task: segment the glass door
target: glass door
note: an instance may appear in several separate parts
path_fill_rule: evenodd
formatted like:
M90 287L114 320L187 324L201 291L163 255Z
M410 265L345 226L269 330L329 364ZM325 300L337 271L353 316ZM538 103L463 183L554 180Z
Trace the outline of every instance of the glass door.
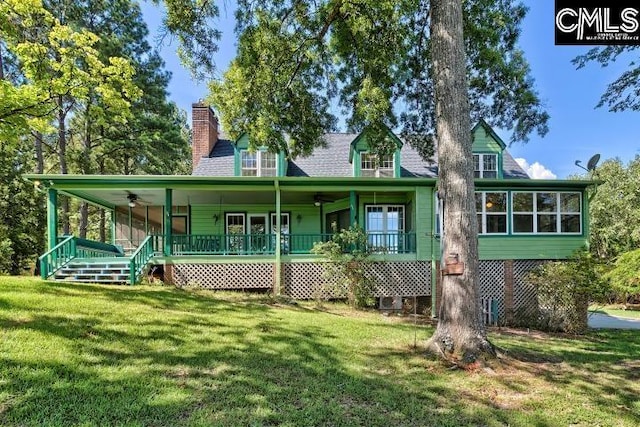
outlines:
M250 253L264 253L268 252L269 248L268 242L269 238L267 231L268 229L268 222L266 214L248 214L249 232L249 249Z

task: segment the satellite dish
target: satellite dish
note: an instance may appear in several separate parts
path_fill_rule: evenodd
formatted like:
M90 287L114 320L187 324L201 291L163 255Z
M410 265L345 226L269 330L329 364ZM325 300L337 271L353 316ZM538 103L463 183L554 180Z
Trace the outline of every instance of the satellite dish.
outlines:
M587 164L587 170L589 171L593 171L596 167L600 159L600 154L594 154L589 160Z

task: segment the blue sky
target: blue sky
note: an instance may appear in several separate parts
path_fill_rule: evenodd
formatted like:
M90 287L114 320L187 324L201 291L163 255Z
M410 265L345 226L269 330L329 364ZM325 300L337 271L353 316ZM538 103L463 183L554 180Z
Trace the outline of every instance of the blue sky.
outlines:
M584 165L594 153L600 153L603 159L618 157L627 162L640 153L640 112L610 113L605 108L594 109L607 85L627 67L630 60L620 61L604 69L595 63L582 70L576 70L570 61L576 56L587 51L588 47L554 45L554 1L524 0L530 10L523 24L520 44L530 64L537 89L551 118L549 125L551 131L544 137L533 135L527 144L515 143L509 149L514 157L524 159L525 164L532 167L529 173L536 176L564 178L582 171L574 165L575 160L581 160ZM167 69L174 74L169 87L170 97L181 108L190 113L192 103L208 95L206 84L192 81L188 73L180 64L175 53L177 42L161 48ZM235 54L235 45L233 13L229 2L219 2L228 6L222 6L220 24L223 35L216 61L221 74ZM161 12L144 2L142 7L153 38L160 22ZM506 142L510 139L510 133L495 129Z

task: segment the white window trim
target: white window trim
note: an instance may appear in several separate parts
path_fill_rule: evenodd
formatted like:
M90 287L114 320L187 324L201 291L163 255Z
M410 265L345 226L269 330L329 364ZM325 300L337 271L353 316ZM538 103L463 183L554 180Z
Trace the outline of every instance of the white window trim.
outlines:
M542 236L569 235L578 236L583 234L583 201L581 192L571 191L512 191L510 199L511 207L511 222L514 227L515 225L514 215L533 215L533 232L518 232L513 228L512 235L533 235ZM538 224L537 217L538 213L537 208L537 194L542 193L556 193L556 210L553 212L541 212L540 214L556 215L556 232L537 232ZM515 211L513 200L515 194L533 194L533 212ZM575 212L561 211L560 198L560 194L577 194L579 197L579 204L580 208L579 212ZM580 230L577 232L562 232L561 228L562 224L562 215L579 215Z
M365 207L365 225L367 233L371 232L376 233L405 233L405 223L406 219L405 216L406 212L405 205L399 204L366 204ZM387 228L387 222L385 219L384 226L384 230L372 231L369 229L368 218L369 208L373 207L377 208L382 207L386 217L389 208L400 208L402 211L402 221L400 225L399 230L395 230L389 231Z
M475 163L474 166L474 176L476 171L480 173L478 178L485 178L484 175L485 171L484 166L484 157L488 157L490 156L495 158L496 169L487 170L486 172L495 172L496 175L495 178L499 178L499 172L498 153L473 153L474 156L479 156L479 170L475 170ZM489 179L494 179L492 178L486 178Z
M381 178L380 172L381 168L378 166L375 167L375 169L363 169L362 166L363 159L363 155L371 155L371 152L367 151L362 151L359 156L360 166L360 177L364 177L362 172L365 170L373 170L376 178ZM396 177L395 171L396 169L396 157L394 152L389 156L391 156L392 164L390 169L386 168L382 170L390 170L391 174L389 177Z
M509 229L509 205L509 197L507 191L476 191L475 194L482 194L482 210L476 213L482 215L481 225L481 229L478 230L478 234L481 235L494 236L498 235L502 236L504 235L508 235ZM500 193L505 195L505 199L506 209L503 213L495 213L487 212L486 205L486 197L487 193L498 194ZM487 216L505 216L505 232L487 232Z
M252 153L248 149L241 149L240 152L240 176L252 176L250 175L243 175L242 171L246 169L249 170L256 170L256 177L263 177L262 160L262 155L268 151L262 150L257 150L251 154L256 154L256 168L247 169L249 168L243 168L243 153ZM278 171L279 167L278 163L278 155L274 153L276 162L275 167L275 176L278 176Z

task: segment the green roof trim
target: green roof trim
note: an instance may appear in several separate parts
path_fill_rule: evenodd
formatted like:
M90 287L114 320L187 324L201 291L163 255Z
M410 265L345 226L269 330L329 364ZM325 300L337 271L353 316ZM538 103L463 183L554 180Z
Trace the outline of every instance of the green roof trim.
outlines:
M91 188L110 189L115 187L120 188L163 188L167 187L176 188L185 187L205 189L209 187L213 190L215 186L252 186L257 188L274 187L277 181L280 186L311 187L319 185L334 185L344 187L348 185L366 187L374 186L378 187L385 186L434 186L438 180L434 178L418 178L414 177L386 178L305 177L212 177L185 175L94 175L24 174L24 178L32 182L37 181L44 183L46 187L51 187L59 189L84 189ZM548 180L526 179L476 179L475 183L478 188L497 187L528 188L532 187L545 188L585 188L589 186L598 185L602 181L586 180Z

